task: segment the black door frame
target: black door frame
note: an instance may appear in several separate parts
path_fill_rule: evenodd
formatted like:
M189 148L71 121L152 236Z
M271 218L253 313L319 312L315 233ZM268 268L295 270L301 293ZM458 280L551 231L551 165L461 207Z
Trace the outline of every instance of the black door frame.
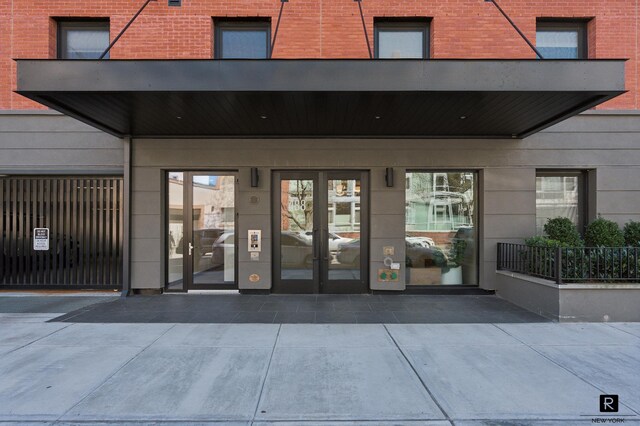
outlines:
M164 247L166 265L164 291L169 292L182 292L186 293L190 290L214 290L218 289L223 290L238 289L238 213L237 209L238 195L238 173L234 170L169 170L165 172L165 181L166 183L170 172L178 172L183 173L183 242L182 246L183 260L182 268L183 272L182 283L182 290L168 289L168 270L169 266L167 246ZM234 244L235 248L234 253L234 284L193 284L193 262L194 258L193 254L189 255L189 243L193 243L193 250L197 249L194 238L193 225L193 175L207 175L230 176L234 176ZM168 233L169 213L169 188L167 183L165 193L166 222L163 232Z
M273 235L272 248L272 293L291 293L314 294L320 293L341 294L361 294L370 292L368 267L369 263L369 172L364 170L274 170L272 174L272 231ZM281 240L281 180L311 180L313 184L313 263L311 280L281 280ZM329 264L331 257L328 241L328 187L327 182L331 179L353 179L360 180L360 280L329 280Z

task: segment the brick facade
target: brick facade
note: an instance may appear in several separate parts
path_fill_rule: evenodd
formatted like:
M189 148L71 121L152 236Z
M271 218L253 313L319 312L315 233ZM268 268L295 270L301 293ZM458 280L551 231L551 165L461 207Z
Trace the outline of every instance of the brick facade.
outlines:
M533 52L492 5L482 0L362 0L369 37L373 41L373 23L375 18L392 17L431 17L431 58L535 58ZM269 17L272 23L272 37L280 5L278 0L184 0L181 8L168 7L166 0L151 3L111 52L112 59L156 59L211 58L213 53L213 17ZM11 58L55 58L56 18L75 17L110 18L111 38L117 34L139 7L143 1L123 0L64 1L38 0L0 0L0 109L37 109L43 107L11 92L16 86L16 67ZM589 18L589 58L628 58L626 73L628 93L604 104L603 109L639 109L638 84L638 48L639 43L638 0L501 0L501 5L531 40L535 40L536 18ZM357 4L351 0L290 0L285 6L273 58L367 58L368 54Z

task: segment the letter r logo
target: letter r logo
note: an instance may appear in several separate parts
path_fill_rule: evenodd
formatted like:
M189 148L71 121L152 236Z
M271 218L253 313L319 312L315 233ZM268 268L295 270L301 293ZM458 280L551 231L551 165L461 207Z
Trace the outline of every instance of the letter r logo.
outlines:
M612 413L618 412L618 395L600 395L600 412L607 413L611 412Z

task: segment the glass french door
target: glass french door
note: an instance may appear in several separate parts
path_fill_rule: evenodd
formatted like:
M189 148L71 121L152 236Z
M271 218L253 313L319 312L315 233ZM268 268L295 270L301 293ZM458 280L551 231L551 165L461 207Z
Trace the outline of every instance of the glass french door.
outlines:
M236 175L232 173L202 172L168 172L167 177L167 187L168 191L166 251L167 257L167 279L166 290L171 291L186 291L190 289L223 289L236 287L236 249L237 245L235 204L236 194Z
M274 172L273 209L274 227L273 250L274 275L273 291L278 293L368 293L368 173L357 171L321 171L287 172Z

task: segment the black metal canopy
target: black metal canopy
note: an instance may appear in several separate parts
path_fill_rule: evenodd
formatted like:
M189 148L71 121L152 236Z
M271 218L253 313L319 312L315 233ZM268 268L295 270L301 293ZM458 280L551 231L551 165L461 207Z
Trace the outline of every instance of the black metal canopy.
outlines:
M316 137L419 138L523 138L625 92L624 60L214 60L110 60L106 61L18 60L18 93L119 137Z

